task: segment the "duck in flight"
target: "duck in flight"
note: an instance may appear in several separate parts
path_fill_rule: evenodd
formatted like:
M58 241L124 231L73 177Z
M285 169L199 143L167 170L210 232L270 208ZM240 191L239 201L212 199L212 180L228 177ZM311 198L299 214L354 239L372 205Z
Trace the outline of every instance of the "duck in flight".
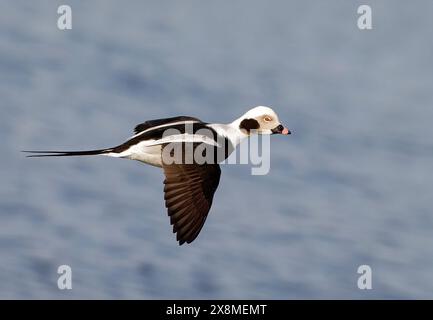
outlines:
M154 166L162 168L165 176L164 185L164 198L171 224L179 245L192 242L199 234L205 222L212 203L214 194L218 186L221 172L219 163L227 158L239 143L253 134L279 134L288 135L292 132L281 124L276 113L270 107L258 106L250 110L239 118L228 124L207 123L193 117L183 116L162 119L150 120L135 126L135 135L122 144L111 148L83 151L22 151L32 154L27 157L54 157L99 155L136 160ZM197 158L198 153L201 157Z

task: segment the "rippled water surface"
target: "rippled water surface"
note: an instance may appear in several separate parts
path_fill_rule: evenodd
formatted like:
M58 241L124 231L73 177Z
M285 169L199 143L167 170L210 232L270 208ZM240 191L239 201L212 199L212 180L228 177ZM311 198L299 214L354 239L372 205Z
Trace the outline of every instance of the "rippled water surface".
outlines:
M369 1L373 9L373 31L360 31L356 25L358 1L72 1L68 1L73 11L73 30L60 32L56 26L58 1L9 1L0 2L0 146L2 151L0 173L0 298L432 298L433 286L433 125L433 44L431 40L433 1ZM248 165L225 165L211 213L202 232L193 245L178 247L164 209L161 170L135 162L110 158L26 159L19 151L25 149L80 149L106 147L120 143L132 134L133 126L148 119L188 114L210 122L229 122L254 105L271 105L294 133L291 137L272 137L271 172L266 176L251 176ZM366 263L373 269L373 290L363 292L357 288L357 268ZM73 290L57 290L57 266L69 264L73 272Z

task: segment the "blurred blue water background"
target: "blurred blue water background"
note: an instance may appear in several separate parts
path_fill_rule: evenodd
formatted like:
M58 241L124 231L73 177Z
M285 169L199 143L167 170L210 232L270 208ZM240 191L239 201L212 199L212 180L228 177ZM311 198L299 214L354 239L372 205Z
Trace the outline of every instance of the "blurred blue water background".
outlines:
M373 31L358 30L356 8L365 1L318 0L314 1L67 1L73 11L73 30L64 32L57 29L57 7L66 1L9 1L0 1L0 162L0 298L361 298L433 298L433 125L433 78L433 1L367 1L373 8ZM281 120L294 131L294 136L273 138L271 172L265 176L251 176L249 165L224 166L221 182L209 218L199 238L192 245L179 247L173 237L163 202L161 171L137 162L107 158L27 159L18 151L25 149L84 149L113 146L131 135L135 125L148 119L177 115L192 115L211 122L229 122L254 105L270 105L279 113ZM57 266L68 263L73 270L73 290L57 290ZM365 263L373 269L373 291L358 290L356 268Z

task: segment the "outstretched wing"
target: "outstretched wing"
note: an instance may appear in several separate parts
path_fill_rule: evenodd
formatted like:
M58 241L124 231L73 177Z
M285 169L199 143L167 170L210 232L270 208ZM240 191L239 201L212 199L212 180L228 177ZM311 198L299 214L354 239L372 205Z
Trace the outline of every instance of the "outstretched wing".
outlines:
M200 165L196 164L163 164L163 168L166 179L164 181L165 204L168 210L168 214L170 218L170 222L173 226L173 232L177 234L177 240L181 246L184 242L191 243L198 235L204 224L212 204L213 197L219 183L221 171L219 164L205 164Z

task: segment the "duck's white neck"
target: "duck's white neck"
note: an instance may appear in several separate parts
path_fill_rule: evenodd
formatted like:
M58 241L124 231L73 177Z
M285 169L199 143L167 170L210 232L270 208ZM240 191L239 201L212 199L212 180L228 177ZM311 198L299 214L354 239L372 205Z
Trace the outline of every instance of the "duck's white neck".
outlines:
M242 119L238 119L228 124L210 124L209 127L212 127L218 134L226 137L230 140L231 144L235 147L245 139L248 138L248 134L245 133L240 130L239 127L241 120Z

